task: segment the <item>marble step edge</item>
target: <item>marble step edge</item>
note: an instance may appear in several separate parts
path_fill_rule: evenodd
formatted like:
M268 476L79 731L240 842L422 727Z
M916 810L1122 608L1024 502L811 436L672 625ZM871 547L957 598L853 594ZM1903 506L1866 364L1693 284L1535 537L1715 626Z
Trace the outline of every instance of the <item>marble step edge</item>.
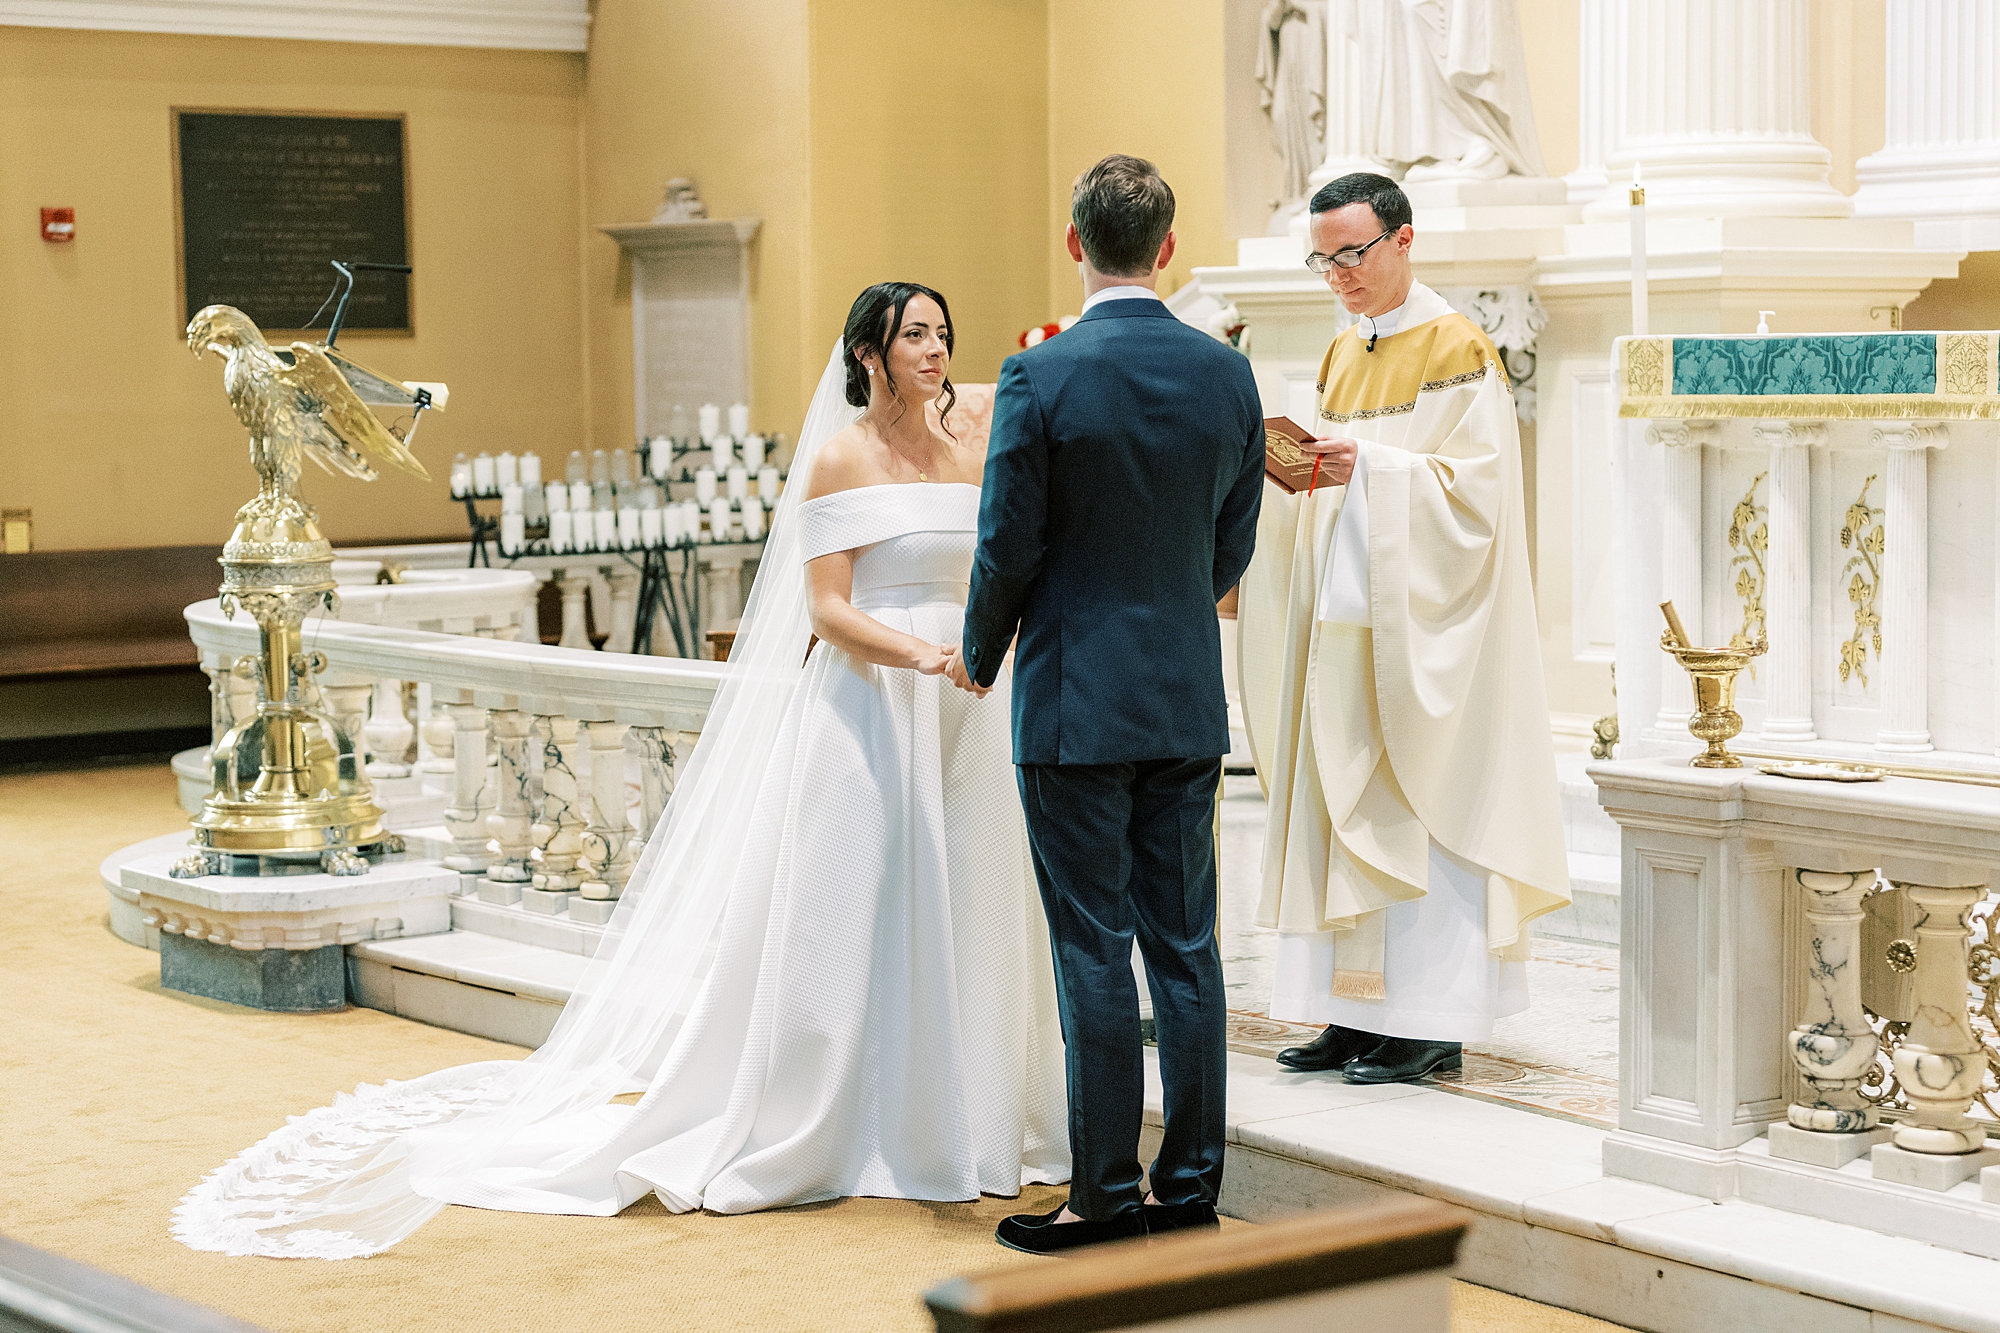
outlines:
M1602 1173L1603 1130L1429 1089L1392 1089L1395 1100L1344 1101L1338 1084L1327 1089L1329 1105L1321 1111L1271 1115L1270 1096L1255 1085L1274 1081L1266 1061L1231 1055L1231 1100L1252 1103L1250 1115L1229 1117L1231 1144L1337 1175L1468 1207L1483 1218L1549 1230L1712 1271L1766 1287L1937 1328L2000 1333L2000 1262L1902 1236L1738 1199L1723 1201ZM1156 1053L1149 1050L1146 1123L1161 1125ZM1435 1154L1410 1146L1427 1135L1440 1145ZM1619 1319L1621 1312L1607 1308L1598 1317Z

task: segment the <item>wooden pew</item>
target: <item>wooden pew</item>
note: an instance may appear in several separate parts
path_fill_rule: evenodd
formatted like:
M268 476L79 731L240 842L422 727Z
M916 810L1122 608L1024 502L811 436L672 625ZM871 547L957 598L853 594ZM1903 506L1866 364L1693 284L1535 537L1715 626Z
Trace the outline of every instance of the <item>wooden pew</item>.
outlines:
M1272 1224L1125 1242L1079 1251L1074 1257L957 1278L924 1296L938 1333L1087 1333L1172 1327L1175 1333L1288 1333L1292 1330L1348 1328L1374 1333L1448 1333L1451 1268L1471 1215L1432 1200L1413 1199L1301 1216Z

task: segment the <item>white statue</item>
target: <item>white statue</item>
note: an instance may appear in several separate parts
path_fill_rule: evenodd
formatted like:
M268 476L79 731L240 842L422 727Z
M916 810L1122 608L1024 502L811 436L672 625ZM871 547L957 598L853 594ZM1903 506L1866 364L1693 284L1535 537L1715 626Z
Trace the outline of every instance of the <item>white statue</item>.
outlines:
M700 198L694 181L689 178L673 178L664 186L664 198L653 219L654 223L684 222L705 220L707 216L706 206Z
M1260 87L1262 107L1270 120L1274 143L1285 164L1281 212L1301 206L1309 190L1308 177L1324 157L1326 84L1325 0L1271 0L1263 12L1256 75Z
M1406 173L1406 181L1496 179L1509 175L1540 176L1545 174L1531 106L1524 48L1514 0L1338 0L1348 33L1361 50L1363 139L1368 155Z

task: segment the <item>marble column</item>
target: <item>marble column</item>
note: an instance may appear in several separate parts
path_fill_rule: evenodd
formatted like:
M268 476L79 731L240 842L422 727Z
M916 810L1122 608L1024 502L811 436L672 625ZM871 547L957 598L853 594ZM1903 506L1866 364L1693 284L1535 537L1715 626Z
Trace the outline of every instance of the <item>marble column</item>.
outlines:
M523 895L525 906L550 914L564 910L566 895L576 890L584 878L579 866L585 824L575 763L578 750L578 721L561 715L539 715L534 719L541 750L541 797L532 831L534 868L533 887L540 896Z
M1625 118L1621 141L1605 155L1606 174L1613 181L1629 180L1635 161L1643 166L1649 216L1657 219L1750 216L1843 218L1852 215L1853 204L1829 182L1830 152L1810 134L1810 0L1622 0L1625 26L1623 60ZM1605 192L1584 209L1587 222L1623 222L1628 205L1623 190Z
M625 805L624 737L628 727L614 721L586 721L590 756L590 823L582 841L585 875L579 890L584 899L598 901L616 900L631 872L637 841Z
M1894 1145L1906 1152L1924 1154L1961 1154L1976 1151L1985 1145L1985 1128L1967 1114L1973 1099L1983 1084L1987 1063L1981 1041L1970 1025L1967 1004L1968 914L1986 895L1985 885L1940 887L1913 884L1902 886L1917 908L1915 978L1916 1001L1910 1028L1893 1056L1894 1071L1911 1108L1908 1118L1894 1129Z
M1944 447L1949 438L1944 427L1897 423L1882 425L1870 432L1871 445L1888 449L1883 525L1884 543L1878 600L1882 637L1882 721L1876 744L1879 750L1903 753L1925 752L1933 749L1928 728L1927 685L1928 663L1928 563L1927 470L1929 449Z
M472 703L446 702L440 708L450 719L453 733L450 746L453 762L452 802L443 815L443 824L453 841L453 852L444 859L445 866L465 874L484 872L489 866L486 787L487 783L487 710Z
M555 576L561 594L562 608L562 626L560 647L588 649L592 646L588 635L587 600L589 582L586 572L565 569L556 571Z
M1564 178L1571 204L1588 204L1603 195L1607 185L1606 158L1621 143L1625 110L1625 27L1628 15L1625 0L1579 0L1579 78L1578 167Z
M1764 598L1769 649L1764 661L1766 688L1766 717L1761 734L1765 739L1792 742L1816 738L1812 712L1810 516L1810 449L1825 442L1827 429L1819 423L1797 422L1784 425L1753 427L1753 439L1769 448L1768 535Z
M1855 214L1916 220L1918 245L1945 249L2000 250L2000 101L1993 96L1994 71L2000 68L2000 8L1990 0L1887 0L1885 139L1883 149L1856 162Z
M528 749L533 716L518 709L496 709L491 715L492 733L501 764L495 812L486 821L498 853L489 866L479 892L482 899L509 905L520 901L520 888L531 881L529 865L533 845L532 820L536 805L531 787Z
M1661 528L1661 600L1671 600L1688 633L1699 643L1705 635L1702 601L1702 481L1704 448L1716 439L1716 427L1709 422L1657 421L1646 430L1648 443L1664 447ZM1691 683L1683 670L1671 666L1662 668L1658 728L1680 738L1695 708Z
M1863 1078L1874 1068L1880 1042L1866 1020L1861 995L1861 898L1876 880L1875 872L1824 872L1801 869L1792 872L1806 897L1805 912L1812 939L1806 958L1806 1013L1789 1037L1790 1054L1815 1095L1812 1103L1792 1103L1786 1116L1791 1127L1824 1134L1861 1135L1877 1127L1880 1112L1862 1093ZM1851 1150L1846 1160L1861 1154ZM1780 1140L1772 1138L1774 1153Z

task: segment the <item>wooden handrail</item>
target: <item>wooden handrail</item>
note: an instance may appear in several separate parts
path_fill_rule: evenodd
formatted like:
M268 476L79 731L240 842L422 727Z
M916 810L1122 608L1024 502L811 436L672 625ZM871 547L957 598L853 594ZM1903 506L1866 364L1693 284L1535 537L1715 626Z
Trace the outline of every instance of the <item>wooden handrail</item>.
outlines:
M1424 1198L1306 1215L1273 1224L1118 1243L1078 1252L1076 1258L956 1278L925 1294L938 1333L1088 1333L1293 1296L1451 1266L1471 1216L1466 1211Z

